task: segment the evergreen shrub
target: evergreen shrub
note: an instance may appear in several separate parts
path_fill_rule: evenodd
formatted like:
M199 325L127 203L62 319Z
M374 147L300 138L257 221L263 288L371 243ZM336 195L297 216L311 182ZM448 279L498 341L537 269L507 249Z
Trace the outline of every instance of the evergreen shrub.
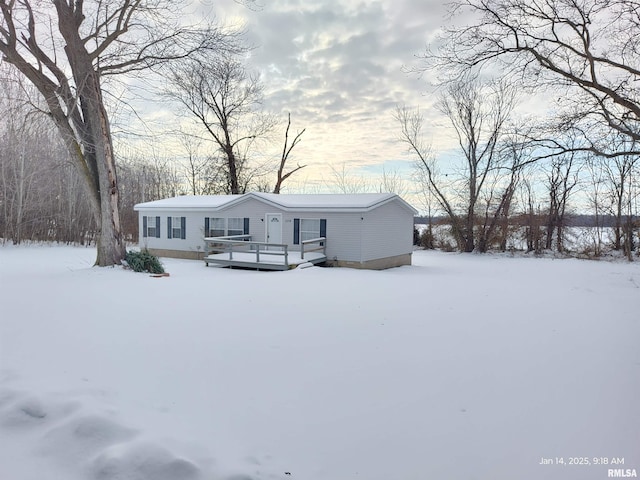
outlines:
M164 273L164 269L158 258L146 249L139 251L128 251L125 257L125 259L130 268L136 272L146 272L154 274L159 274Z

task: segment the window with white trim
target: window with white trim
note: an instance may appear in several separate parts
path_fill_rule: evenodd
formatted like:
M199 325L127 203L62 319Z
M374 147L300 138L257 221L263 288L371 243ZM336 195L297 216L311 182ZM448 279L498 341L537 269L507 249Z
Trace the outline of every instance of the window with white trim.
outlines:
M244 234L244 218L228 218L227 225L227 236L240 235Z
M167 217L167 239L186 239L186 217Z
M209 217L205 219L205 235L209 237L232 236L248 234L249 230L249 218L238 217L226 218Z
M172 217L172 238L176 238L180 239L182 236L182 231L181 224L182 226L181 217Z
M209 229L208 236L210 237L225 236L225 218L213 218L213 217L209 219Z
M146 229L143 236L146 237L153 237L151 238L159 237L158 227L159 221L159 217L153 216L145 216L143 222L146 227Z
M321 236L320 231L320 219L300 219L300 242L312 239L318 238Z

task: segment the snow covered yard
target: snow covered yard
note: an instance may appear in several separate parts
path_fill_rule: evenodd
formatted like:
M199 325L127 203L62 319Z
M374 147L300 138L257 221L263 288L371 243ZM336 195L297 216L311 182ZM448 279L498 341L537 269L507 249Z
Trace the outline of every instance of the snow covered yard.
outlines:
M196 261L164 260L169 278L153 278L116 268L91 268L95 252L89 248L42 247L0 247L0 480L247 480L270 479L330 480L531 479L605 479L609 468L640 469L640 264L415 252L413 266L378 272L314 267L283 272L258 272L210 268ZM624 465L568 465L576 458L624 458ZM557 457L562 457L565 465L539 465Z

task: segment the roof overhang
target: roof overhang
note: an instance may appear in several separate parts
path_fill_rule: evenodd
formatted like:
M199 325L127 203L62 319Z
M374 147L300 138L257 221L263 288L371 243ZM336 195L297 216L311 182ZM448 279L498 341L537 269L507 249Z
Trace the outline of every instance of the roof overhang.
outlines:
M240 195L194 196L184 196L137 204L133 207L135 211L161 211L165 212L180 211L223 211L253 199L282 211L295 212L305 212L364 213L375 209L388 203L396 202L413 215L418 214L417 210L396 194L275 194L256 192Z

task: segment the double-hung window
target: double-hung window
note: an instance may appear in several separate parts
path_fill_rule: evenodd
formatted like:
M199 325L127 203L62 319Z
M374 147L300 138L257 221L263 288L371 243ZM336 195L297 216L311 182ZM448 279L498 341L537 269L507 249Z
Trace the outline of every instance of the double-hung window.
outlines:
M143 216L143 237L160 238L160 216Z
M225 218L209 218L208 221L209 228L207 233L206 231L206 236L213 237L225 236Z
M300 219L300 242L313 239L320 237L320 219Z
M227 236L241 235L245 234L244 233L244 222L243 218L228 218L227 223Z
M172 238L181 238L182 234L180 217L172 217Z
M326 219L304 219L294 218L294 233L293 244L299 244L305 241L322 237L326 237L327 221Z
M172 239L186 239L186 217L167 217L167 238Z
M230 236L239 235L245 235L249 233L249 218L229 218L207 217L205 220L205 236L210 237Z

